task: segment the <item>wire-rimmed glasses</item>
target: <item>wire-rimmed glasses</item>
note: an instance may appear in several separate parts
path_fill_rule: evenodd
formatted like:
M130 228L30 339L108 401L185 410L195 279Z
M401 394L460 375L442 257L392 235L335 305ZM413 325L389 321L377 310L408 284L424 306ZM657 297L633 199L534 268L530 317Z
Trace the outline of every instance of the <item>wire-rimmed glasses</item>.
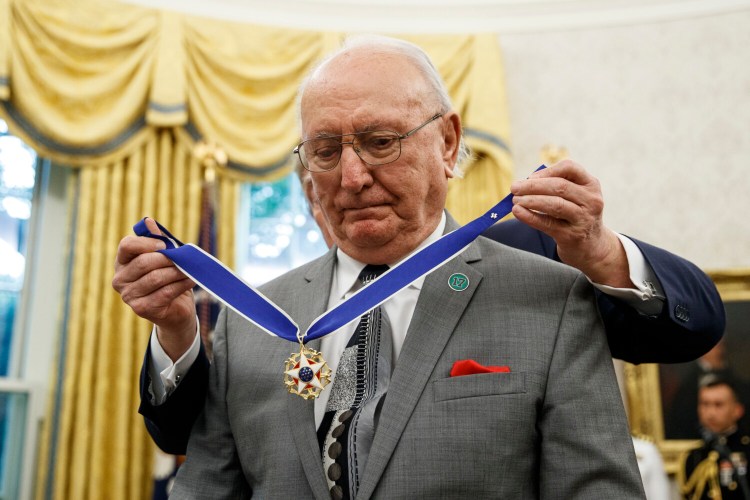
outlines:
M304 168L312 172L321 172L333 170L339 163L344 145L349 144L361 160L367 164L373 166L383 165L394 162L401 156L401 141L409 137L427 125L443 116L443 113L437 113L415 128L403 134L399 134L393 131L383 130L370 131L309 139L300 143L293 151L299 158ZM351 141L343 141L343 137L351 137Z

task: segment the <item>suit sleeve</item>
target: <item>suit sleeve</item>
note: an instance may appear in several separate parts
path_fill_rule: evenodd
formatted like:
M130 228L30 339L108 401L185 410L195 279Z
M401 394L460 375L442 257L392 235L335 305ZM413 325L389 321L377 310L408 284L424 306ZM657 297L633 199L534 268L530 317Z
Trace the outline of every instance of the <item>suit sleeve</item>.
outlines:
M588 499L617 498L645 498L631 439L611 359L602 330L603 326L597 313L592 288L581 274L572 286L563 309L552 356L538 425L541 434L540 473L540 498L565 498Z
M630 238L638 246L660 283L665 295L665 303L662 312L654 317L644 316L617 299L598 292L598 303L607 332L607 336L613 356L634 363L673 363L690 361L706 353L721 339L725 328L725 311L716 287L707 275L691 262L658 247Z
M201 342L199 355L181 382L162 405L152 405L149 389L151 382L148 368L150 361L150 342L141 369L140 382L140 401L139 411L144 417L147 429L153 440L162 451L173 454L185 454L187 444L191 429L198 416L202 412L208 387L209 362L203 345Z
M604 324L612 356L633 363L675 363L693 360L709 351L722 337L725 326L725 315L723 305L715 286L707 275L689 261L662 249L631 238L639 248L661 284L666 298L664 308L659 315L652 317L643 315L626 303L597 291L597 300ZM484 236L504 244L559 261L554 240L545 234L515 220L511 220L493 226L485 232Z
M210 366L205 408L198 417L190 435L185 463L179 468L173 491L169 497L184 499L212 499L219 498L244 499L252 497L252 492L243 474L229 420L226 401L226 393L229 385L227 363L227 346L226 309L219 316L213 340L213 361Z

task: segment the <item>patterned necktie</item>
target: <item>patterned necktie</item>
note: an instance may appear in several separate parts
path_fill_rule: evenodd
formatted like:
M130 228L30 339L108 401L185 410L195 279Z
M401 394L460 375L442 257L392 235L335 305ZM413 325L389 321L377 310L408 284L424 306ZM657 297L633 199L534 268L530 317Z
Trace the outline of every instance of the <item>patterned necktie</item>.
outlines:
M355 498L360 479L368 458L380 411L389 383L392 370L392 343L390 325L381 305L362 316L340 359L324 417L318 432L318 438L321 445L323 463L332 499L338 500ZM387 266L367 265L357 278L365 285L387 270Z

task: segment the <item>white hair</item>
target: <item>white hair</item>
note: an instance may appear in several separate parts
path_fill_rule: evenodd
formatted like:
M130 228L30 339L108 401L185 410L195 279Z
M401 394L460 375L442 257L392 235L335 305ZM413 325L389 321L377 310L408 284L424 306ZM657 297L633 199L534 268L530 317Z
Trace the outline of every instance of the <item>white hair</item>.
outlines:
M336 58L348 52L364 48L382 52L388 52L404 56L411 60L423 76L426 82L431 88L439 104L441 113L446 113L453 108L451 100L444 82L438 71L425 51L417 45L407 41L380 35L355 35L345 39L341 47L329 54L317 64L302 81L297 96L297 119L301 129L301 99L313 75L320 69ZM453 168L453 172L456 177L463 177L461 165L472 156L465 142L462 130L460 134L459 150L456 162Z

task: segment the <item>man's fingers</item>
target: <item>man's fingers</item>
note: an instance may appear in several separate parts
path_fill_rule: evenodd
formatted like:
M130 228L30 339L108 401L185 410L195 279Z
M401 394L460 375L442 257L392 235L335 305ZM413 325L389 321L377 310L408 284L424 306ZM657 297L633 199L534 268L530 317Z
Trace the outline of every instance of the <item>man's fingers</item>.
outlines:
M156 290L158 289L186 279L186 276L178 269L175 266L171 265L166 267L161 267L153 269L149 272L137 278L140 286L147 290Z
M551 167L535 172L526 179L516 181L511 184L511 191L515 194L540 194L555 195L572 198L582 196L587 191L593 188L598 189L597 179L592 176L581 166L570 160L564 160Z
M180 298L194 287L194 283L188 279L184 279L161 288L148 295L140 296L130 296L128 290L122 295L124 302L128 304L138 316L145 318L157 324L171 316L174 316L179 308Z
M147 253L139 256L126 265L117 267L112 285L117 289L122 288L131 283L141 281L144 286L154 289L172 282L180 280L185 277L183 273L177 269L171 261L162 255L157 253Z
M586 239L590 234L585 226L577 226L564 219L551 216L547 214L536 212L519 205L514 205L512 212L516 219L525 224L548 235L554 240L559 248L566 245L574 244Z
M153 252L167 248L165 243L157 239L137 236L127 236L120 241L116 257L116 266L119 264L126 264L141 254ZM157 235L161 235L162 233L154 220L150 218L145 218L145 224L150 232Z
M568 225L566 221L541 213L530 210L520 205L513 205L512 212L516 219L531 227L547 234L554 239L556 234L561 230Z
M148 217L146 218L145 219L145 224L149 231L153 234L158 235L162 235L162 233L157 224L155 220L149 217Z
M144 293L145 288L135 286L130 290L123 294L123 300L129 303L134 303L140 300L146 299L155 307L161 308L169 304L186 292L193 289L195 285L193 281L183 275L183 279L167 283L162 286L150 289L148 293Z
M138 308L137 314L143 317L147 317L153 314L153 310L160 310L169 306L173 301L186 292L192 289L196 285L190 279L181 274L182 278L173 281L163 282L159 281L156 286L157 281L145 278L135 282L126 284L120 291L122 300L134 309Z
M165 243L159 240L151 238L134 236L127 236L120 241L116 256L116 265L123 265L127 264L142 254L151 253L167 248Z
M576 183L581 184L588 183L593 177L579 164L569 159L565 159L545 169L540 170L533 173L528 177L531 179L537 179L553 177L559 177L564 178Z
M545 170L539 171L538 175L544 173L544 177L534 177L521 181L513 182L511 190L518 199L513 202L518 203L523 199L525 208L540 211L575 222L571 217L600 217L604 207L603 198L598 180L590 175L578 165L568 161L561 166L552 167L549 173ZM574 210L568 203L578 206L578 210Z
M581 207L574 203L558 196L530 195L524 195L522 196L514 196L513 201L514 205L519 205L528 210L544 214L559 219L565 220L571 222L581 217Z
M558 196L576 202L581 202L587 199L591 195L590 190L590 185L582 185L561 177L555 176L543 178L531 178L514 182L511 187L511 190L514 195L535 195Z

